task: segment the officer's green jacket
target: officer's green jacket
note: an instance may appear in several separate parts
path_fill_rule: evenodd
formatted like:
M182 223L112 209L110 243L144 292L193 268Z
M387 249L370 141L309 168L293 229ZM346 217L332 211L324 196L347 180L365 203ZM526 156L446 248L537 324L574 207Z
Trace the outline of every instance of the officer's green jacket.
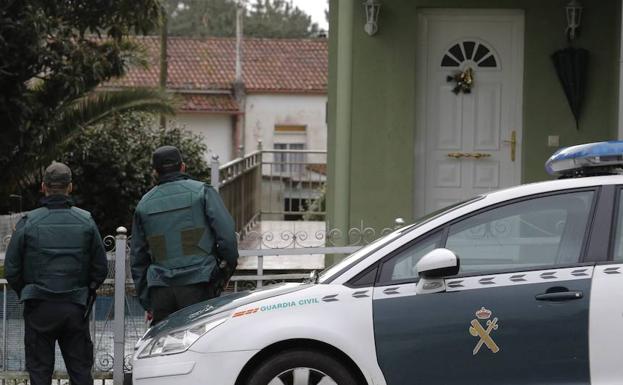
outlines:
M42 199L42 207L29 212L20 219L11 238L5 257L5 276L9 284L18 294L21 300L38 299L67 301L86 305L90 286L97 289L107 276L107 262L105 249L98 229L89 212L72 206L71 200L63 195L52 195Z
M159 286L180 286L212 281L222 260L231 272L237 265L238 253L234 222L216 191L205 183L193 180L181 172L167 173L161 177L158 185L145 194L137 206L134 214L131 244L131 270L138 296L143 307L147 310L152 309L149 297L149 288Z

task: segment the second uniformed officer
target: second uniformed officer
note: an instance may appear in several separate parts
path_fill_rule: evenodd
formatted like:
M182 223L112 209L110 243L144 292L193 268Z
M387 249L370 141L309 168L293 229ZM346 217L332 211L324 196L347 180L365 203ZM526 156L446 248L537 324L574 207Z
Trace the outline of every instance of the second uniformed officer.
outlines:
M72 206L71 200L68 196L72 189L70 168L61 163L52 163L45 171L42 189L45 195L41 207L27 213L17 224L6 253L5 266L5 275L8 282L25 304L24 308L26 365L32 385L50 385L54 368L55 344L58 341L71 382L75 385L92 385L93 348L85 312L88 299L107 277L107 263L105 250L97 226L88 212Z
M164 146L154 150L152 162L158 177L158 185L143 196L134 213L131 247L132 274L141 304L148 313L153 315L152 324L156 324L170 314L189 305L218 296L223 285L233 273L237 265L238 253L234 222L216 191L205 183L194 180L185 174L186 166L178 149L172 146Z

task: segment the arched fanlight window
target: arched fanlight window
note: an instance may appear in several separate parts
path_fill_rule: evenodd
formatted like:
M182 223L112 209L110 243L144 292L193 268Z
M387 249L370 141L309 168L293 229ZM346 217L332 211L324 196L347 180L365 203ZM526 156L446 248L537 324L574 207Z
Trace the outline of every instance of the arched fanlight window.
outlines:
M492 50L488 46L481 42L477 42L472 40L467 40L456 44L455 44L448 49L441 60L441 67L460 67L462 63L469 60L475 63L477 67L484 68L498 68L498 62Z

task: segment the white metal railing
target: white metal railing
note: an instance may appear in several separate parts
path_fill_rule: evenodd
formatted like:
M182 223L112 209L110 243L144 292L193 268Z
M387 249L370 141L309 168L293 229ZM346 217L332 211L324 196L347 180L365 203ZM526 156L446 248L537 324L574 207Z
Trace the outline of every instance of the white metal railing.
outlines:
M263 201L261 213L263 219L298 219L307 216L312 216L324 221L326 213L323 203L324 199L326 179L326 160L327 152L320 150L262 150L262 174L263 178L262 197L268 197L267 202Z
M222 165L217 157L213 157L211 163L211 183L220 193L225 204L237 223L237 231L243 234L251 229L260 220L324 220L326 215L324 202L326 179L326 150L265 150L261 149Z

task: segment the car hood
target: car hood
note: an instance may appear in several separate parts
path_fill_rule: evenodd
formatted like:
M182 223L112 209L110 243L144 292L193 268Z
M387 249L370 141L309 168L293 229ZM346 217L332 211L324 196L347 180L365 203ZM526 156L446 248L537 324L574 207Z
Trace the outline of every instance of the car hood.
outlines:
M170 331L211 316L232 310L251 303L305 289L314 285L311 284L287 283L271 285L256 290L239 292L228 294L189 306L172 314L155 326L149 329L142 339L147 339L159 334Z

